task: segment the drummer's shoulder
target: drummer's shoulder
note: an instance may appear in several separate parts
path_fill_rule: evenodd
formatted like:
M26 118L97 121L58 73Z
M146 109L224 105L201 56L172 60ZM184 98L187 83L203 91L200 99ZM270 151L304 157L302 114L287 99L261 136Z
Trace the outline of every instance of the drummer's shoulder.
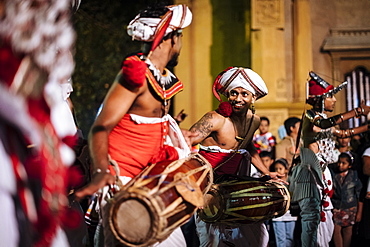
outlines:
M205 118L211 120L223 120L227 118L228 117L225 117L218 113L217 111L213 110L214 111L210 111L205 114L204 114L203 118Z
M205 113L200 120L199 120L192 126L190 130L193 131L197 129L206 127L207 129L214 132L216 127L217 129L221 126L222 126L225 121L226 118L222 116L215 111L211 111L206 113Z
M216 111L209 111L211 112L207 112L203 117L205 120L213 126L213 128L221 128L225 123L228 118L228 117L223 116Z

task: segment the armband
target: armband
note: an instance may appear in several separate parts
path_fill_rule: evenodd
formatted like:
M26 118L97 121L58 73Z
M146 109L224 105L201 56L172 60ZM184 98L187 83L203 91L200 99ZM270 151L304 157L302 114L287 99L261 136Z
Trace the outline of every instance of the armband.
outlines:
M350 135L352 138L354 135L354 129L349 129Z
M354 136L354 129L340 130L336 129L335 132L338 136L340 138L345 138Z

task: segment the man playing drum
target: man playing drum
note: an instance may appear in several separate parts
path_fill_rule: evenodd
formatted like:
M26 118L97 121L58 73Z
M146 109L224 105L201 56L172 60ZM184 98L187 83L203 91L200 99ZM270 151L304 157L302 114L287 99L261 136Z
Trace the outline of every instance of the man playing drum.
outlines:
M267 88L262 78L255 72L250 69L244 68L230 67L219 74L214 83L213 88L213 92L216 98L221 102L220 93L228 98L228 102L222 102L217 110L206 113L200 120L191 127L191 131L199 135L192 140L193 145L200 143L200 149L199 153L207 159L211 164L216 175L232 175L249 176L251 161L263 174L277 179L277 174L270 172L263 164L252 142L252 138L259 125L260 119L250 108L256 100L265 96L268 92ZM201 246L267 246L268 242L268 233L264 223L250 224L244 224L237 227L231 227L206 223L202 221L197 216L196 223L197 230L200 240Z
M191 132L185 131L181 132L176 123L168 114L169 105L171 97L181 91L183 87L182 82L165 67L168 66L175 66L182 46L182 29L186 27L191 23L192 15L187 6L182 5L162 7L156 6L143 11L132 20L128 27L128 34L135 39L143 42L142 53L129 56L124 60L122 69L118 74L104 101L101 111L94 123L89 134L89 142L94 168L92 182L86 187L75 194L79 198L92 194L102 188L115 183L115 177L111 174L112 170L108 156L118 164L120 177L123 183L127 183L149 165L164 160L176 160L189 154L190 150L183 135L187 136ZM168 239L161 243L170 246L186 246L185 242L180 229L176 229ZM116 241L112 235L108 225L103 225L106 246L118 246ZM175 148L169 137L172 131L179 139Z

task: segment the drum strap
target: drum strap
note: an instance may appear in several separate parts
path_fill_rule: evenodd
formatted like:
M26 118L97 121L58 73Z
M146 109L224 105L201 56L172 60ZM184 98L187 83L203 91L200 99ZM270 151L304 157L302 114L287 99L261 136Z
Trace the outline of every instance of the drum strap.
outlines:
M122 182L119 177L120 175L119 167L117 162L115 160L111 159L110 155L108 155L109 161L115 171L116 175L116 183L119 188L122 188L123 186Z

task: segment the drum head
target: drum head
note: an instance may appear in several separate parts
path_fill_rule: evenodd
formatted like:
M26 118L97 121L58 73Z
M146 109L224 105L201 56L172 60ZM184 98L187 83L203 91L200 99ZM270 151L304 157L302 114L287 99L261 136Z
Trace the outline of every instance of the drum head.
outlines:
M204 197L205 204L204 205L203 209L199 209L198 212L199 217L204 221L208 223L212 223L217 221L222 215L225 209L224 201L220 194L219 194L217 190L213 189L211 189Z
M115 234L118 240L125 244L129 243L133 244L138 245L145 243L150 240L153 234L153 216L149 210L143 202L143 201L136 199L128 199L115 204L112 209L111 222L111 226L112 230Z

